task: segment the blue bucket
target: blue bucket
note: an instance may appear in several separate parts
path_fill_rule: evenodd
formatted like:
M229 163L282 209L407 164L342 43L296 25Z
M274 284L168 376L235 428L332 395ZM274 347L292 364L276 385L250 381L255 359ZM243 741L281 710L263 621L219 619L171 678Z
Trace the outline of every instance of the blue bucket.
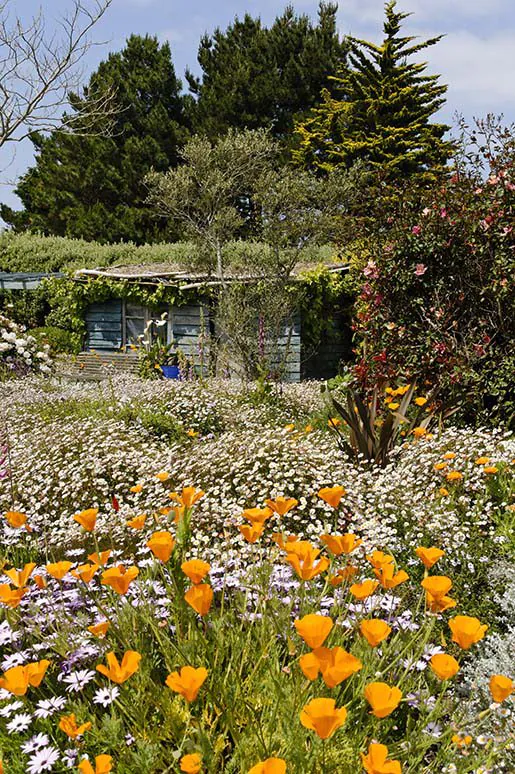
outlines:
M172 379L180 379L180 371L179 366L173 365L165 365L160 367L165 378Z

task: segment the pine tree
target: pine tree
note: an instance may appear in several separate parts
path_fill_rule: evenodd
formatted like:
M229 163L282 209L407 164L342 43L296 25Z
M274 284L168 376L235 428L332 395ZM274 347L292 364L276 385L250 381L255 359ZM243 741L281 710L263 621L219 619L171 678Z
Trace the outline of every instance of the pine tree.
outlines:
M192 93L196 98L192 113L195 130L213 139L226 133L229 128L268 128L276 138L284 139L292 130L295 118L304 114L318 101L321 89L330 86L329 77L345 59L346 43L339 40L336 24L337 4L320 2L317 24L313 24L307 15L297 16L290 5L269 28L263 26L259 18L254 19L247 13L242 20L237 18L226 30L216 29L212 36L202 37L198 53L198 60L202 70L202 79L195 78L190 72L185 73Z
M103 242L132 241L138 243L166 239L169 235L146 202L147 190L142 180L150 169L165 170L178 164L179 151L187 137L186 121L180 81L176 76L168 43L160 45L155 37L132 35L121 52L111 54L92 75L83 96L71 95L70 101L76 114L86 110L97 93L109 86L115 90L118 110L110 137L81 135L57 130L47 137L35 133L32 138L36 154L36 165L21 178L16 190L25 207L24 211L16 212L4 206L0 209L3 219L17 230L29 229L51 235L78 237Z
M438 83L440 75L425 75L426 63L408 61L415 55L438 42L442 35L413 45L414 37L400 35L402 21L410 15L397 11L395 0L385 4L384 41L379 45L355 38L350 39L349 68L333 78L335 89L333 95L327 90L322 91L322 103L311 111L311 115L297 126L299 145L294 154L295 160L306 167L327 171L340 166L349 167L358 160L363 160L373 168L380 168L387 179L394 179L415 174L430 177L443 169L452 152L452 144L442 139L449 127L441 123L430 123L431 116L444 104L447 87Z

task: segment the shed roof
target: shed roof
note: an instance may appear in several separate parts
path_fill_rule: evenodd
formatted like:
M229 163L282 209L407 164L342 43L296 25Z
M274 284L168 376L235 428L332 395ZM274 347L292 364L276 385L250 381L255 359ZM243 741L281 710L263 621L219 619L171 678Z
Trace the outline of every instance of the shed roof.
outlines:
M57 272L46 273L42 272L0 272L0 290L33 289L40 285L43 280L47 278L58 277L63 277L64 274Z

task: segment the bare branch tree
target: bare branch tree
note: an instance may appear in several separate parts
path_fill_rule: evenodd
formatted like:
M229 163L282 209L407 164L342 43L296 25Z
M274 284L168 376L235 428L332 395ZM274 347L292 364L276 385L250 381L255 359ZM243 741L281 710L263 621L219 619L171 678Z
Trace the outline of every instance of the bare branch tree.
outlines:
M71 10L59 19L56 31L49 34L41 10L28 24L10 13L12 0L0 0L0 148L7 143L18 143L34 131L49 131L53 129L89 134L110 133L110 118L115 114L114 95L111 91L87 99L87 108L77 114L63 115L62 108L67 104L70 94L80 88L83 73L80 64L88 50L94 45L90 37L91 30L107 11L113 0L72 0Z

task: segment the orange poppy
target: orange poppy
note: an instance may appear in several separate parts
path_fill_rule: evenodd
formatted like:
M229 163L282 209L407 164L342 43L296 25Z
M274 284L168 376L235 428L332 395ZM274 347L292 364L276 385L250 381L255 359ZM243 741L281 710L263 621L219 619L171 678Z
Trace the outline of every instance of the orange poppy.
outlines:
M303 657L299 661L302 670L307 677L312 680L316 678L320 669L325 684L329 687L335 687L356 672L362 669L362 662L339 646L332 647L334 648L321 647L314 649L311 654L305 654L309 659Z
M315 565L315 562L320 553L320 549L316 549L307 541L294 541L285 545L285 549L287 553L286 561L294 568L300 578L304 580L310 580L325 571L329 566L329 560L325 557L321 557Z
M195 487L190 486L188 487L184 487L180 495L176 494L174 498L182 505L186 508L191 508L195 504L203 497L205 493L201 490L196 490Z
M359 568L349 564L342 568L338 569L336 575L328 578L329 583L334 587L340 586L343 581L349 581L353 579L355 575L359 572Z
M118 684L122 684L134 674L138 671L140 662L142 657L138 652L130 650L126 651L120 664L113 651L107 653L106 658L108 667L102 664L96 665L96 670L107 677L112 681Z
M397 760L387 760L388 754L388 746L376 743L369 743L368 754L361 753L362 764L364 769L367 774L401 774L401 763Z
M418 547L415 552L426 568L429 569L441 558L445 555L444 551L434 546L429 548L422 547Z
M71 572L72 576L83 581L86 585L90 583L99 568L99 564L90 564L86 563L79 566Z
M161 471L155 475L155 478L164 483L168 480L170 476L169 472L165 471Z
M375 647L388 637L392 630L390 626L384 621L380 619L370 619L368 620L363 620L360 625L360 631L371 647Z
M264 524L260 522L256 522L256 523L249 525L246 524L237 526L239 530L247 542L252 544L256 542L260 538L263 533L264 529Z
M330 487L325 487L319 490L318 497L335 509L338 508L342 498L346 493L345 489L341 486L336 486Z
M338 556L342 554L342 553L349 554L357 548L363 541L357 538L356 534L348 533L343 535L334 535L325 534L320 537L320 539L327 547L333 555Z
M111 554L111 549L106 550L99 552L101 553L96 552L87 556L88 560L94 564L105 566L106 565Z
M60 580L68 573L70 569L73 565L73 563L69 561L59 561L61 562L51 563L46 565L46 570L49 575L55 579Z
M286 774L286 763L284 759L272 757L255 765L249 770L248 774Z
M103 754L95 757L95 769L87 758L85 758L77 765L82 774L109 774L112 770L112 756Z
M289 498L282 496L278 496L274 499L267 499L266 504L272 511L276 513L280 516L283 516L291 510L298 505L298 501L294 498Z
M409 576L403 569L395 573L393 564L389 564L387 565L383 565L380 570L376 569L374 571L375 574L382 586L387 589L393 588L408 580Z
M375 550L371 555L367 555L366 558L374 568L380 570L384 565L394 564L395 561L393 556L386 554L379 550Z
M9 570L4 570L4 574L9 578L11 582L15 587L20 589L25 586L36 565L35 563L26 563L21 571L14 568Z
M70 715L61 717L58 727L62 731L71 739L75 739L80 736L81 736L92 727L92 723L88 722L84 723L79 726L77 724L75 714L71 713Z
M96 521L98 513L98 509L92 508L83 511L73 517L73 520L80 524L86 532L90 532L94 531L96 525Z
M333 627L333 622L330 617L316 614L308 614L302 618L294 621L294 625L298 633L309 647L313 649L319 647L323 644Z
M126 521L126 525L131 528L137 530L143 529L147 518L146 514L141 514L141 515L134 517L131 519Z
M371 713L378 718L383 718L389 715L396 709L402 698L402 693L396 686L392 687L385 683L381 682L373 682L368 684L365 688L364 694L366 699L372 708Z
M153 534L146 544L146 545L159 560L164 563L169 561L175 545L175 540L171 533L167 531L158 531Z
M374 593L377 588L379 584L378 581L368 580L363 581L363 582L351 585L349 591L356 599L361 600L365 599Z
M180 760L179 765L180 771L185 772L185 774L197 774L201 771L202 765L202 760L201 755L197 753L184 755Z
M452 586L452 580L446 576L427 576L421 583L421 584L425 591L429 593L434 599L440 599L446 595Z
M496 674L491 676L489 683L489 689L494 702L501 703L510 696L514 689L514 684L511 679L503 675Z
M463 479L463 475L461 472L457 471L449 471L446 476L447 481L451 482L458 481Z
M336 708L334 699L324 698L316 698L306 704L300 714L300 721L303 726L313 731L322 739L326 739L332 736L334 732L344 724L347 716L347 711L344 707L340 708Z
M181 569L191 582L196 585L202 582L210 569L210 564L199 559L191 559L193 560L186 561L181 564Z
M262 524L273 515L274 511L269 507L267 506L263 508L254 507L256 508L249 508L244 510L242 515L256 527Z
M136 578L139 573L139 569L135 566L132 566L127 569L122 565L118 565L103 572L101 581L102 585L110 586L113 590L122 595L126 594L131 582Z
M0 678L0 687L14 695L20 696L25 694L29 685L33 687L39 687L51 662L43 658L41 661L13 667L5 671L3 677Z
M190 666L185 666L180 669L180 672L176 671L169 674L165 681L167 686L173 691L180 694L190 703L195 700L201 687L207 678L208 674L207 669L203 667L197 668Z
M478 619L474 617L462 616L457 616L449 621L449 626L452 632L452 641L457 643L463 649L468 650L474 644L481 640L484 636L488 628L488 625L482 625Z
M5 515L5 517L10 526L14 528L19 528L26 525L27 520L27 516L23 513L15 511L8 511Z
M33 575L32 578L37 587L41 589L46 588L47 584L47 583L44 577L40 575Z
M449 655L444 653L433 655L429 661L431 668L440 680L447 680L456 675L460 668L456 659Z
M88 631L95 636L100 637L104 637L110 627L110 621L102 621L98 623L87 627Z
M0 584L0 603L10 608L14 608L18 607L22 599L28 591L28 588L12 589L9 584Z
M201 617L207 614L211 606L213 599L213 591L210 585L206 584L196 584L189 588L184 595L184 599Z
M130 492L135 494L140 493L143 489L143 485L139 484L130 487Z

